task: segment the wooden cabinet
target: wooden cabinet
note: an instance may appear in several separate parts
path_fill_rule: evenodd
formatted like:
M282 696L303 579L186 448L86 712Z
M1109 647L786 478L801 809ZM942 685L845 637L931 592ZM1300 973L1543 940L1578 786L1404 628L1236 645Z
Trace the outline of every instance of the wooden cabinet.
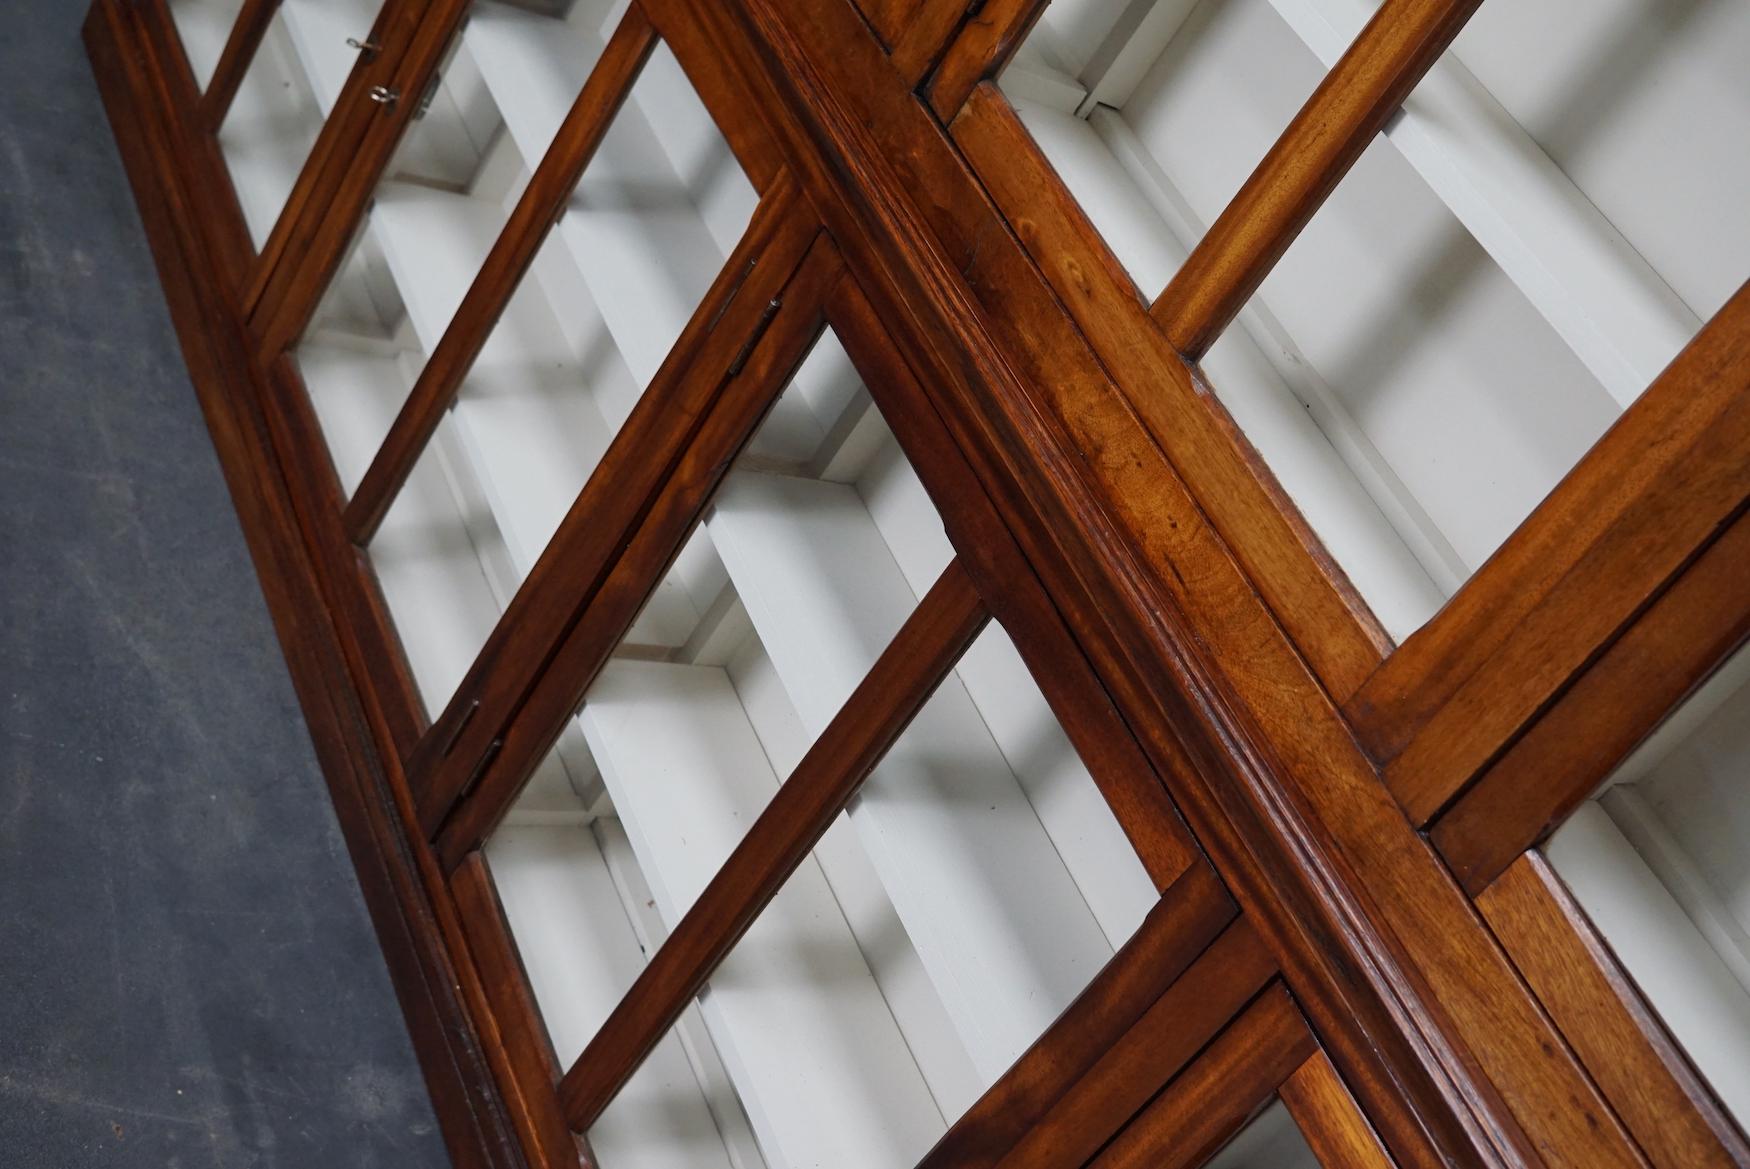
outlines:
M1750 685L1750 226L1738 196L1750 179L1750 24L1733 4L1308 0L96 0L86 36L186 352L457 1165L835 1168L1750 1165Z

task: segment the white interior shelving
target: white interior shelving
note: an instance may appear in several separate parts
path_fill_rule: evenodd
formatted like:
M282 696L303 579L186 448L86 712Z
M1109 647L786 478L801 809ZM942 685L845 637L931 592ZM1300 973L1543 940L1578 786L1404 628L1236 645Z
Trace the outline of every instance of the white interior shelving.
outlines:
M1207 378L1390 631L1400 638L1417 628L1502 541L1750 272L1750 221L1738 211L1750 155L1718 144L1750 140L1749 11L1731 0L1665 5L1638 0L1531 0L1484 7L1368 151L1203 363ZM1017 111L1142 290L1155 295L1374 10L1368 0L1054 0L1001 80Z
M698 1005L704 1034L726 1068L767 1165L888 1166L913 1163L1079 992L1142 920L1157 893L1002 630L989 628L884 759L861 794L718 970ZM594 769L571 772L570 816L623 833L660 933L680 919L951 558L937 513L830 332L803 365L761 434L734 468L671 573L695 614L685 638L654 643L636 628L592 687L577 718ZM488 845L497 873L508 863L499 843L524 831L547 832L567 793L537 781ZM532 897L517 930L592 930L564 897ZM576 864L593 865L581 833ZM590 1008L605 1014L618 990Z

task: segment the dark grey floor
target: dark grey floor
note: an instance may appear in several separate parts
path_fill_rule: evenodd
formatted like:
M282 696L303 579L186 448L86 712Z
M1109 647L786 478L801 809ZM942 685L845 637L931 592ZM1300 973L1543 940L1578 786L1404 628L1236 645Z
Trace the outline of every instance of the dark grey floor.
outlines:
M225 489L180 359L136 213L78 38L83 0L9 0L0 27L0 1164L7 1169L424 1166L446 1163L406 1036Z

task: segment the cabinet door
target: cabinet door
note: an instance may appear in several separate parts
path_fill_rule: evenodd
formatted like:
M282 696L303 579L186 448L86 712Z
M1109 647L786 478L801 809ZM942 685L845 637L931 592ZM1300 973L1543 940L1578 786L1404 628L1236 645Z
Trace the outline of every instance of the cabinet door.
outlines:
M793 184L778 178L736 79L710 51L704 25L672 5L579 0L561 14L481 0L454 29L394 150L359 193L349 184L314 226L334 248L325 281L315 254L301 254L260 342L295 327L289 341L264 353L277 387L272 399L288 461L316 472L300 477L313 525L323 533L399 752L407 761L434 716L473 709L453 699L465 677L499 676L478 654L508 612L537 641L592 583L571 574L611 553L657 480L723 387L697 367L702 359L728 367L769 319L766 308L808 246L815 228L797 218ZM675 621L660 604L648 621L655 639Z

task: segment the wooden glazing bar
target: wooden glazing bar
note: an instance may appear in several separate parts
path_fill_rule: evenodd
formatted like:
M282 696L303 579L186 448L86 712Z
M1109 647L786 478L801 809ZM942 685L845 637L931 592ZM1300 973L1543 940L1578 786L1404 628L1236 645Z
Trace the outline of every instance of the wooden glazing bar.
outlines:
M468 943L469 953L495 1029L504 1068L501 1078L507 1104L534 1169L578 1169L580 1163L594 1167L586 1145L566 1124L555 1089L560 1072L483 854L476 851L450 877L450 888Z
M222 126L239 87L280 5L281 0L244 0L232 26L231 32L200 101L199 121L213 134Z
M828 322L860 373L931 498L961 558L991 610L1012 641L1158 889L1164 890L1198 859L1196 848L1158 775L1111 704L1101 683L980 483L946 431L923 388L896 349L872 306L854 280L839 283L828 304Z
M1464 887L1474 895L1494 881L1515 859L1565 820L1691 692L1750 637L1750 513L1741 512L1728 529L1617 639L1433 825L1431 838Z
M1275 973L1274 963L1250 926L1242 919L1231 925L1125 1034L1114 1043L1046 1116L998 1164L1000 1169L1042 1169L1085 1164L1175 1076L1254 998Z
M452 403L504 310L529 269L658 41L654 30L639 4L629 6L438 342L346 508L345 521L350 538L361 544L369 541Z
M974 19L967 21L942 57L928 81L927 90L930 107L945 124L953 121L980 82L995 78L1030 31L1050 0L987 0Z
M1391 650L1391 642L1254 449L1155 326L1130 279L996 86L988 82L975 91L950 130L977 169L994 201L1016 226L1032 257L1167 458L1178 468L1201 506L1247 568L1256 585L1330 691L1340 701L1356 690Z
M1167 889L1137 931L1044 1034L963 1115L921 1161L916 1169L991 1169L1068 1093L1170 988L1189 977L1186 969L1207 955L1212 940L1234 921L1235 907L1207 862L1198 862Z
M530 571L443 712L434 722L410 760L423 822L434 833L466 776L452 774L485 749L533 676L580 613L721 390L730 362L801 260L816 229L798 218L787 187L760 203L749 228Z
M1445 608L1400 647L1346 708L1364 744L1383 765L1389 787L1415 823L1423 826L1450 801L1648 605L1750 499L1750 284L1743 287Z
M1322 1050L1316 1052L1279 1087L1279 1096L1323 1169L1392 1169L1394 1163Z
M269 361L301 336L338 269L395 150L419 110L423 94L462 25L470 0L428 0L423 4L385 2L369 38L385 47L383 55L355 66L260 255L243 304L260 353ZM370 99L365 90L377 83L401 96L387 105ZM406 50L396 55L394 46L403 44Z
M1386 0L1232 199L1150 309L1176 350L1197 361L1237 314L1345 174L1480 4L1480 0Z
M331 588L330 605L353 638L347 648L356 675L365 678L396 758L406 758L430 722L370 559L347 538L339 520L344 493L310 396L293 358L283 354L268 370L271 392L264 403L264 413L286 463L307 469L288 483L288 490L299 511L313 554L320 558Z
M1750 1145L1695 1073L1542 856L1531 851L1518 859L1476 899L1488 922L1655 1169L1723 1169L1750 1164Z
M1195 1169L1239 1131L1318 1047L1285 988L1278 982L1269 988L1209 1045L1188 1069L1171 1082L1089 1165L1091 1169Z
M755 919L809 854L988 620L988 613L958 559L948 566L846 702L627 991L560 1083L563 1111L575 1129L587 1131L700 990Z
M811 345L820 328L820 303L840 271L837 254L822 240L785 291L785 302L737 375L725 375L715 356L704 364L718 368L717 384L728 387L685 451L642 512L608 551L620 553L604 569L600 587L585 595L576 578L565 577L565 560L556 560L557 591L548 612L531 611L526 619L545 637L557 636L551 657L490 675L496 687L460 736L488 742L472 751L485 752L487 765L468 764L463 747L453 752L465 765L449 772L450 791L460 796L475 771L477 783L443 825L437 847L442 862L449 867L486 839L581 702L586 689L625 635L652 588L679 551L728 468ZM587 529L592 512L586 507L572 512ZM604 493L625 485L611 480Z
M917 87L946 49L965 20L976 19L977 0L896 0L910 7L900 34L888 42L892 45L891 62L909 87Z

